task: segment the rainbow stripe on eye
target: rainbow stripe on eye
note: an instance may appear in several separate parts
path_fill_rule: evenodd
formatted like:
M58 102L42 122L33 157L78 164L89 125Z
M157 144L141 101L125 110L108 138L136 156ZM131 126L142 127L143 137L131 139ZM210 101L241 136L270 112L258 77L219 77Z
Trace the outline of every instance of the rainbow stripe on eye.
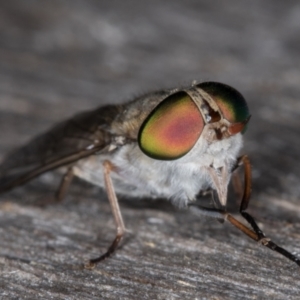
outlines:
M202 89L210 95L216 102L225 119L232 123L242 122L248 119L250 115L248 107L246 102L244 98L238 91L231 87L227 85L221 83L215 82L205 82L196 86Z
M140 130L139 135L139 145L142 151L147 155L153 158L163 160L173 160L181 157L191 150L199 138L204 127L204 122L201 114L197 106L187 93L183 92L179 92L168 97L155 108L145 121Z

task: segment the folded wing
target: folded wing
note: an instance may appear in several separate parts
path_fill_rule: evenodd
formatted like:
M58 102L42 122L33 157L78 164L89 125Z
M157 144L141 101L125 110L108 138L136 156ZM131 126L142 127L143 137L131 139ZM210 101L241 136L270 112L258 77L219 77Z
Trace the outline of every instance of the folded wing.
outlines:
M65 165L71 164L83 158L91 155L97 152L104 151L111 141L111 135L107 129L112 121L119 112L118 106L105 106L98 109L76 115L72 118L57 125L45 133L35 138L30 142L24 146L16 150L4 158L3 162L0 166L0 192L4 192L9 190L28 181L41 174Z

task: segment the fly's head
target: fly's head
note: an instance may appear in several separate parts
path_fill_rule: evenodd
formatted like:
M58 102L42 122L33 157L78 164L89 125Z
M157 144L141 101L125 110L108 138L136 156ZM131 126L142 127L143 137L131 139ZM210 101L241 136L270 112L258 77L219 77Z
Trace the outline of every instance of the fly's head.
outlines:
M139 131L138 140L139 146L143 153L156 160L191 162L197 163L201 169L206 168L211 181L210 185L217 190L221 204L225 207L227 196L227 187L231 174L231 170L236 161L238 153L242 145L242 135L246 130L250 116L247 104L243 97L238 91L227 85L215 82L204 82L183 90L177 91L168 96L160 102L148 116L143 123Z
M138 141L140 148L147 156L160 160L175 160L184 156L192 150L199 140L204 138L209 145L220 141L229 140L232 136L244 133L246 129L250 116L247 104L244 98L238 91L227 85L215 82L205 82L188 89L178 91L163 99L148 116L142 125L139 131Z

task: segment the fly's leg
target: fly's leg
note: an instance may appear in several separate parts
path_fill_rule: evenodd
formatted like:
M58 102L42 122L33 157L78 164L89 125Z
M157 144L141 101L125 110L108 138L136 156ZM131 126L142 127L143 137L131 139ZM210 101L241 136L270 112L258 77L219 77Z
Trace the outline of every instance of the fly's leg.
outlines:
M239 174L237 169L236 169L234 169L232 175L231 179L233 187L233 189L236 195L237 203L239 206L244 193L244 189L241 181L240 174ZM238 169L239 165L237 165L237 167Z
M190 204L190 210L195 214L199 216L204 216L214 218L218 220L222 219L222 220L226 221L227 220L233 225L236 227L249 237L256 241L259 241L258 235L252 230L236 219L230 214L225 211L216 209L214 208L208 208L197 206Z
M244 167L244 186L243 195L240 206L240 213L244 218L251 226L258 236L260 240L261 239L266 238L264 234L257 224L253 217L248 213L246 211L248 207L250 201L252 186L252 184L251 167L249 159L247 155L243 155L245 156L241 156L238 160L237 166L239 166L243 165ZM237 178L236 181L237 183Z
M191 204L190 209L193 213L197 215L215 218L219 220L220 219L226 220L230 222L234 226L241 231L246 235L252 239L271 249L272 250L277 252L294 262L300 267L300 259L295 256L286 250L280 247L264 236L262 237L258 235L255 231L249 228L235 218L230 214L225 211L195 206Z
M70 167L64 175L62 179L58 189L55 195L55 199L57 202L61 202L64 198L70 185L74 176L74 172L72 167Z
M261 243L264 246L284 256L290 260L294 262L299 266L300 266L300 259L291 253L273 242L263 234L263 236L259 235L255 232L251 230L243 224L241 223L232 216L229 214L225 212L223 212L224 218L230 222L233 225L240 230L245 234L254 240ZM255 224L256 224L252 216L250 216L254 223ZM251 226L253 225L250 222Z
M253 234L248 234L244 227L244 225L239 222L230 215L225 212L223 213L225 218L232 224L253 239L259 242L263 245L271 249L272 250L277 252L286 257L300 266L300 259L281 247L277 245L268 238L265 235L259 227L254 219L250 214L246 212L250 201L252 180L251 173L251 167L250 162L248 156L244 155L238 159L238 166L243 164L244 168L244 189L243 196L240 207L240 213L251 226L255 232L256 236L251 235Z
M42 200L38 201L37 201L36 205L43 207L61 202L64 198L65 197L72 180L74 176L74 172L72 167L71 166L63 176L61 180L60 184L54 196L47 197L46 199L43 198Z
M252 188L252 184L251 167L249 159L247 155L244 155L238 158L238 166L241 166L243 163L244 169L244 184L243 197L241 202L240 211L245 211L249 205Z
M260 243L264 246L284 256L295 263L300 267L300 259L283 248L277 245L264 235L264 234L257 224L253 217L248 213L246 211L250 201L251 191L251 168L250 161L246 155L239 158L237 162L236 168L243 164L244 168L244 188L242 192L243 197L240 206L240 212L246 221L251 225L252 229L249 228L242 223L236 219L230 214L223 210L205 208L191 205L191 210L198 215L202 215L219 219L221 218L230 222L234 226L241 231L246 235L252 239ZM241 186L241 182L237 183ZM242 191L238 191L239 193Z
M87 268L92 268L98 263L107 258L114 253L123 237L125 233L125 228L117 198L114 189L112 181L109 173L113 170L113 165L108 161L103 162L104 170L104 175L105 185L109 201L114 218L116 225L117 232L115 238L110 246L106 252L102 255L97 258L89 260L89 262L84 266Z

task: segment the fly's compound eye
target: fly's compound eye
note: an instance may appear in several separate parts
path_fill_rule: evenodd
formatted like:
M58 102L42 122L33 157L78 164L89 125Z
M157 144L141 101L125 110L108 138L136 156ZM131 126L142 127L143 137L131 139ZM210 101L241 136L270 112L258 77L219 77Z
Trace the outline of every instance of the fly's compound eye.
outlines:
M205 125L201 114L197 106L188 94L184 92L178 92L164 99L150 114L144 122L139 132L138 142L141 149L145 154L153 158L161 160L173 160L181 157L191 150L199 138Z
M196 86L202 89L212 97L218 106L224 118L229 121L232 125L232 134L240 132L244 133L246 130L246 125L250 117L249 110L246 101L242 95L236 90L228 85L216 82L205 82Z

